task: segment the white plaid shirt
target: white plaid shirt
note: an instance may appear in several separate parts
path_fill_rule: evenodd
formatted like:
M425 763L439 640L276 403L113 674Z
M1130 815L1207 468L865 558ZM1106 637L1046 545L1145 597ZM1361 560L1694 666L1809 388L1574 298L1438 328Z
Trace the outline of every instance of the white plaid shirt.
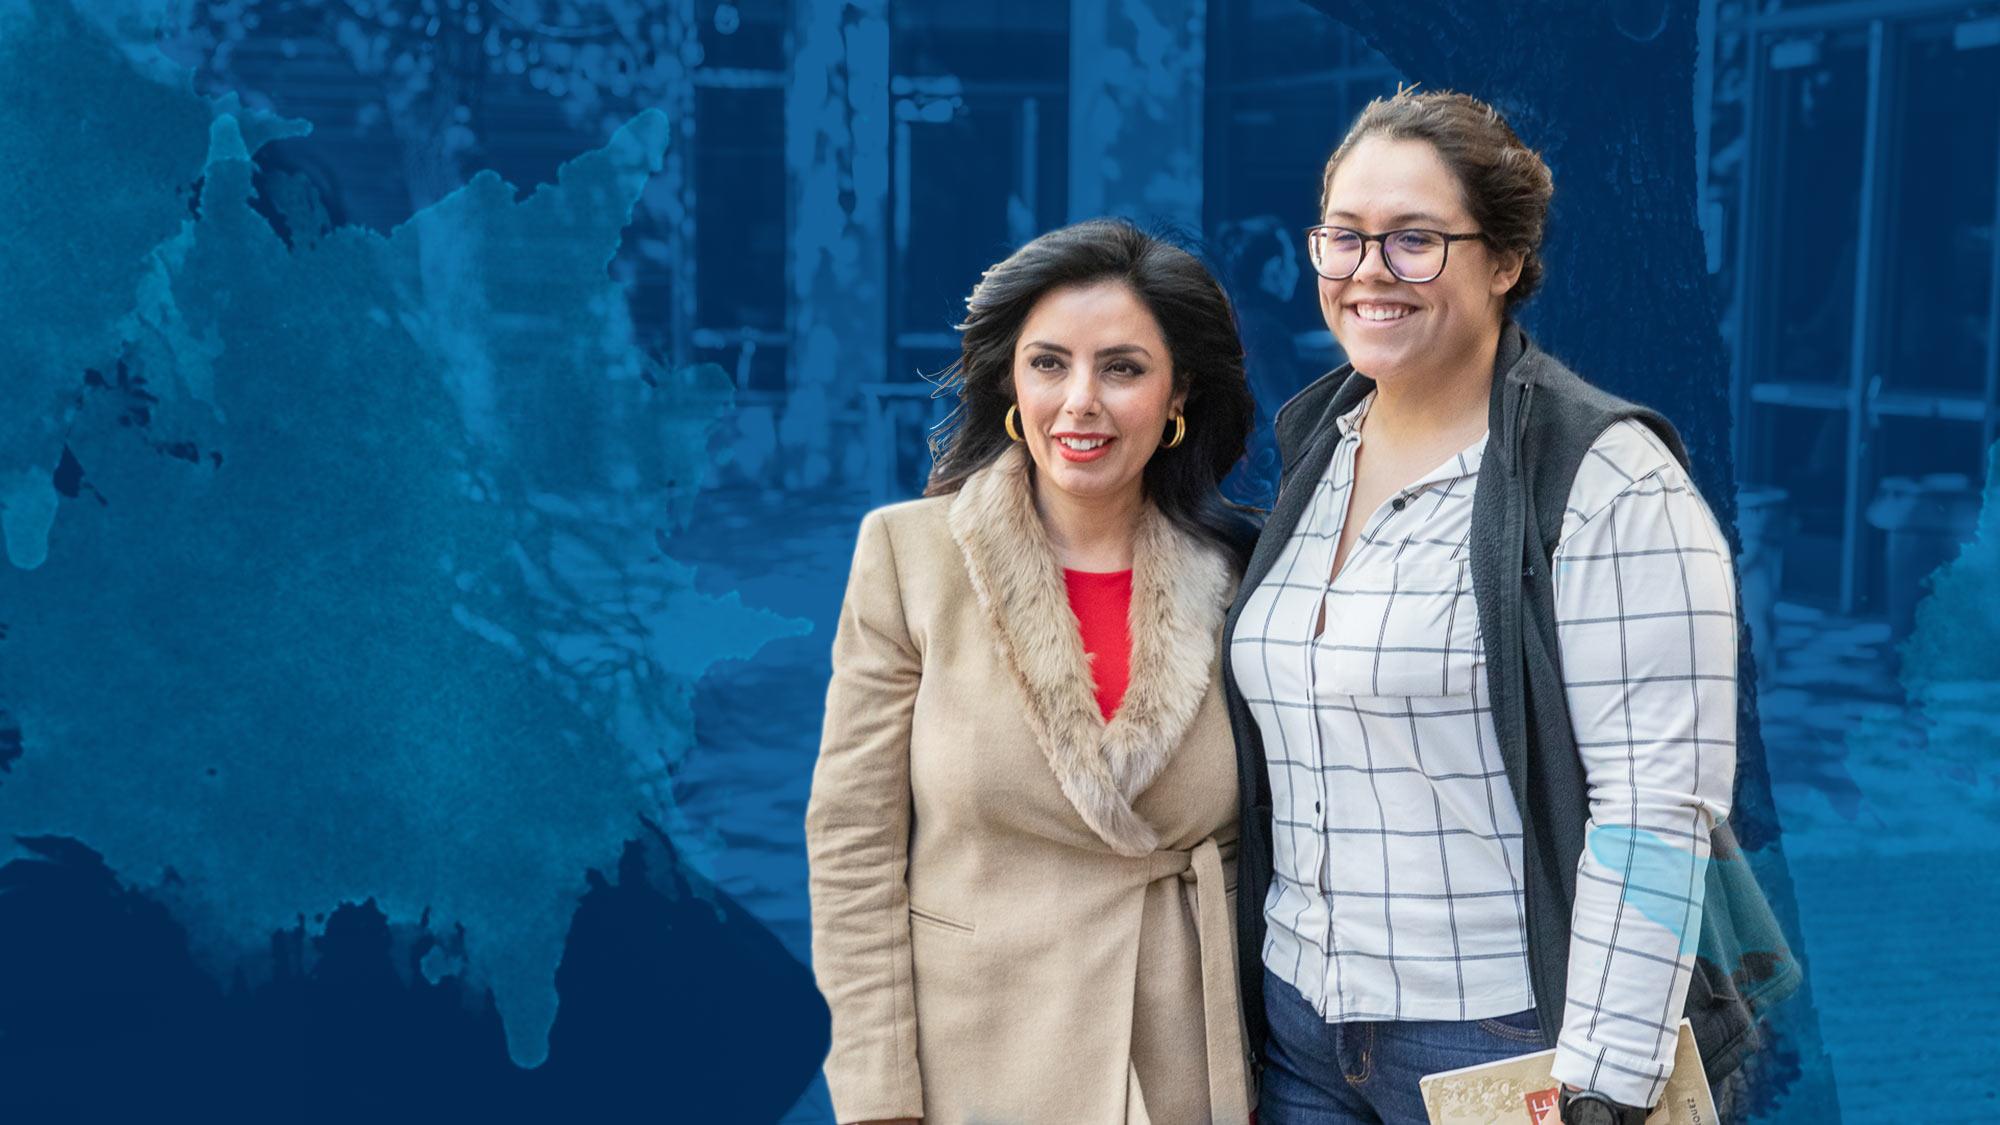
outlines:
M1342 438L1303 518L1241 615L1231 642L1234 673L1263 736L1274 801L1275 876L1266 904L1265 966L1305 995L1327 1021L1473 1020L1533 1007L1523 906L1521 820L1498 750L1466 544L1484 436L1370 513L1337 581L1329 582L1370 396L1337 421ZM1644 425L1626 420L1598 437L1573 483L1552 571L1566 693L1590 794L1590 826L1578 867L1566 1003L1554 1077L1629 1104L1652 1105L1663 1090L1694 958L1710 826L1728 812L1735 767L1736 625L1733 565L1715 520L1669 451ZM1322 600L1328 614L1323 635L1312 636Z

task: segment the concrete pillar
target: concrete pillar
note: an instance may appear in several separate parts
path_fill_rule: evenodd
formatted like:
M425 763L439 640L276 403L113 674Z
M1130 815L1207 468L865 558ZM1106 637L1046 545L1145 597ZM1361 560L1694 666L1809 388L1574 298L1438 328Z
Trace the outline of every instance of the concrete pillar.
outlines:
M837 443L833 432L835 411L852 403L856 384L883 378L887 329L887 199L890 171L890 60L887 0L795 0L793 11L794 54L786 104L786 157L790 242L790 396L779 432L785 486L817 486L835 473L859 473L862 450L852 434Z
M1069 216L1072 221L1104 215L1124 216L1144 223L1165 220L1199 233L1202 207L1205 33L1207 0L1127 0L1121 4L1079 3L1071 4L1069 174Z

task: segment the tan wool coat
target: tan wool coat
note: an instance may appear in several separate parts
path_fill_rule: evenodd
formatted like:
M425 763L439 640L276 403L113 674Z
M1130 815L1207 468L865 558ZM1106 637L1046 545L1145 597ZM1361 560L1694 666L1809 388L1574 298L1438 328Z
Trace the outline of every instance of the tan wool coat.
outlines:
M1235 973L1232 888L1237 818L1235 758L1219 680L1222 620L1237 576L1222 554L1148 506L1135 544L1129 688L1111 722L1103 721L1059 566L1031 502L1031 462L1017 445L954 494L880 508L863 521L835 641L823 737L807 815L814 969L832 1013L832 1046L824 1068L838 1122L915 1116L940 1125L1245 1122L1251 1099Z

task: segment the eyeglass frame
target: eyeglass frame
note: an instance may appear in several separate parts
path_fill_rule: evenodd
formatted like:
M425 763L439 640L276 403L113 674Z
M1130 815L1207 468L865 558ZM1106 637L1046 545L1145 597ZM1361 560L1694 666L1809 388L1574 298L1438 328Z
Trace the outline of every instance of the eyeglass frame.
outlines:
M1386 269L1399 281L1410 284L1428 284L1441 276L1448 264L1450 243L1479 239L1492 245L1492 239L1484 232L1455 234L1433 228L1401 228L1374 234L1335 224L1318 224L1306 228L1307 260L1314 265L1316 275L1330 281L1345 281L1356 275L1365 261L1368 244L1374 241L1382 246L1380 253ZM1438 236L1442 240L1444 249L1437 272L1427 278L1416 280L1404 277L1396 268L1386 252L1386 239L1400 233L1417 232ZM1320 270L1311 249L1312 235L1321 230L1345 231L1356 235L1362 239L1361 252L1352 271L1340 277L1330 277Z

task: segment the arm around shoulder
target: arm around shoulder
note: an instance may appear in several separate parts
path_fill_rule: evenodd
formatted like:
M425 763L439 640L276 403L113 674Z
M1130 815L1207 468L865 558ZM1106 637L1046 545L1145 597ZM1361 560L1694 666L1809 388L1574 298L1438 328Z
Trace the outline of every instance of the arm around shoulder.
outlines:
M922 1113L906 877L911 808L909 763L912 719L921 664L907 627L891 532L881 511L863 519L835 638L821 744L806 815L814 970L832 1015L832 1044L824 1069L838 1121L917 1119Z

